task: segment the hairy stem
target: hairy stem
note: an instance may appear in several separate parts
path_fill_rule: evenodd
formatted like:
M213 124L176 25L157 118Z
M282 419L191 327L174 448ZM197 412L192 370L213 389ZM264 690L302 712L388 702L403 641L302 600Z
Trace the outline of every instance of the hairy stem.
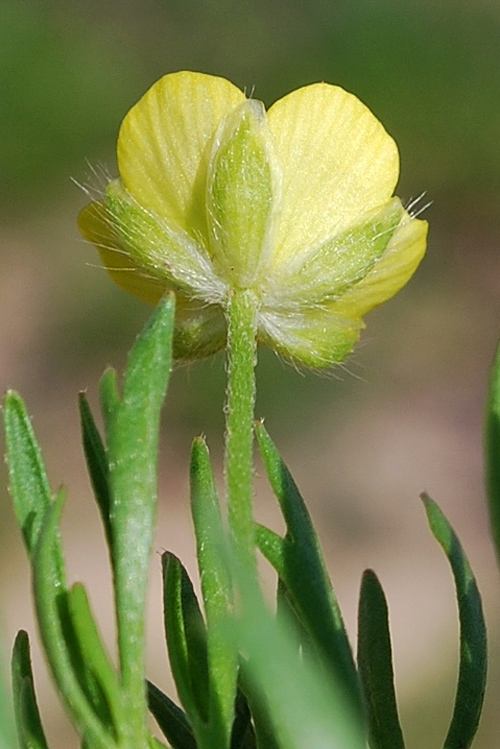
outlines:
M256 321L258 301L255 295L250 290L234 291L227 310L228 333L228 379L226 409L225 466L228 506L228 520L233 549L242 572L255 578L256 570L252 505L253 493L253 430L255 399L256 331Z

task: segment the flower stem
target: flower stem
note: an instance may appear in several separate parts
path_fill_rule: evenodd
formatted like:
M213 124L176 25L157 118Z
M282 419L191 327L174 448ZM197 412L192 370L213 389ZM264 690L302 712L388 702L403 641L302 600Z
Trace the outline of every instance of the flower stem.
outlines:
M250 290L234 291L230 301L227 312L228 334L228 379L226 409L225 465L228 508L228 519L231 538L236 559L241 566L241 571L256 578L256 566L254 546L254 531L252 507L253 483L253 430L255 399L256 331L256 318L258 303L256 296Z

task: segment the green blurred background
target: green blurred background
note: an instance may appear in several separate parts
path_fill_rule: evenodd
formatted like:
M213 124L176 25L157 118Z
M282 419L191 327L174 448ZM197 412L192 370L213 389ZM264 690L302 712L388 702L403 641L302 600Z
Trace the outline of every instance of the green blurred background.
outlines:
M360 574L367 565L376 569L386 589L392 614L397 682L408 749L441 746L449 718L456 675L456 618L452 582L444 560L430 537L417 495L424 489L438 500L463 539L483 592L489 624L492 662L485 715L476 748L498 747L499 650L499 584L487 528L481 449L482 417L488 373L500 323L500 4L494 0L336 0L253 0L110 0L106 2L0 0L0 176L1 182L0 383L23 392L43 446L54 487L63 480L71 489L64 524L70 574L86 582L111 648L113 641L109 578L102 534L85 475L78 437L76 391L88 387L90 400L96 404L96 381L107 363L122 367L127 349L150 311L109 283L94 251L79 237L74 220L87 198L70 180L102 187L103 173L116 174L114 147L119 123L129 108L158 77L173 70L191 69L225 76L268 104L294 88L320 79L340 85L362 98L398 142L403 170L397 193L406 201L425 192L432 205L425 214L431 225L428 254L414 280L394 300L370 315L362 343L348 362L325 376L297 370L265 350L259 359L259 409L311 505L350 631L355 635L356 599ZM156 551L168 548L182 556L191 571L196 568L187 505L187 462L191 438L206 432L220 473L225 362L218 358L175 370L165 413L160 472L161 511ZM0 494L1 626L8 651L15 630L22 626L34 633L27 565L4 487ZM40 699L54 749L76 744L55 701L36 645L35 662ZM159 559L154 557L151 599L151 676L163 686L169 686L162 648ZM280 528L277 513L258 468L256 508L261 519Z

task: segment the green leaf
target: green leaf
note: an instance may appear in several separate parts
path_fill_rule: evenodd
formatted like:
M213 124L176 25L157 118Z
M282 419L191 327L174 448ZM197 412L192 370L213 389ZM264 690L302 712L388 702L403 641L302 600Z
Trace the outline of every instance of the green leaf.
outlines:
M110 553L112 549L112 533L110 513L109 472L106 450L94 420L86 395L82 391L79 395L79 408L84 452L93 490L101 514Z
M237 679L237 654L234 641L228 637L228 623L233 607L232 579L228 561L228 554L208 449L203 439L199 438L193 442L190 467L191 485L191 508L196 535L198 563L207 624L207 643L210 690L209 695L209 714L208 721L221 749L230 745L233 721Z
M147 741L145 720L147 709L144 681L144 623L149 566L157 504L156 472L160 411L166 391L172 364L171 348L174 319L174 300L171 294L162 300L134 345L129 357L123 381L123 396L119 402L113 377L106 375L102 386L105 421L107 428L112 551L121 679L132 740L141 745Z
M114 749L116 745L96 714L89 695L81 685L85 682L86 672L81 670L75 673L75 666L81 659L77 640L74 634L68 604L67 592L61 580L55 543L59 532L59 521L64 501L64 494L60 492L55 502L47 509L33 558L33 579L35 603L41 638L49 664L61 694L82 735L97 749Z
M234 714L235 715L231 737L231 749L256 749L256 741L252 723L252 716L247 699L241 689L238 689L235 705Z
M258 531L257 542L262 552L276 568L288 592L290 602L309 633L322 661L327 667L335 681L344 690L349 701L357 712L361 724L365 719L364 702L354 660L338 604L325 565L316 533L305 504L288 470L261 422L256 427L256 436L270 483L279 502L287 527L287 533L280 550L276 536Z
M115 736L119 737L122 727L126 721L126 716L123 709L121 693L115 670L106 653L93 618L85 589L82 585L77 583L71 589L68 596L68 603L73 632L76 640L73 649L81 654L81 660L88 675L87 679L92 687L92 703L103 724L111 728Z
M264 694L252 677L248 664L244 659L241 659L239 676L240 686L249 707L253 721L254 735L254 745L259 749L281 749L276 732L272 724L269 713L269 708Z
M117 382L117 372L112 368L108 368L101 377L100 384L100 397L101 411L107 432L110 420L112 419L120 403L120 399Z
M52 495L40 449L23 401L15 391L8 391L4 401L4 421L6 440L10 491L17 520L22 532L28 554L31 560L38 541L45 513L52 503ZM54 552L60 577L63 565L58 536L53 540L58 548Z
M496 550L497 560L500 565L500 343L499 343L491 372L486 412L485 433L486 480L488 499L491 530Z
M366 749L366 738L364 728L352 706L346 699L344 690L339 688L327 675L323 669L318 668L316 658L313 663L306 652L298 657L295 639L267 609L258 588L244 579L238 579L238 592L241 599L241 614L235 624L238 641L248 660L243 672L245 676L243 687L255 719L256 713L273 729L271 735L268 730L265 737L256 724L259 749L283 748L290 749ZM261 698L265 694L265 704Z
M206 632L205 625L191 581L180 560L174 555L167 552L162 555L164 591L164 614L168 651L172 672L181 702L185 709L198 740L198 727L208 725L209 697Z
M373 571L368 570L363 574L358 613L358 666L368 708L370 747L374 749L404 749L404 742L398 716L394 680L387 604L383 590L377 577Z
M455 583L460 625L460 659L457 690L453 715L444 746L447 749L468 749L476 733L482 708L486 681L487 661L487 649L486 630L480 595L471 568L455 533L446 518L437 505L431 498L423 493L422 498L424 503L430 528L434 536L443 549L451 566Z
M24 631L20 631L16 638L12 656L12 687L15 718L20 749L48 749L34 690L34 682L32 673L29 641L28 634Z
M193 733L184 713L173 701L153 684L148 681L148 702L150 711L153 715L164 735L173 749L197 749L196 743Z

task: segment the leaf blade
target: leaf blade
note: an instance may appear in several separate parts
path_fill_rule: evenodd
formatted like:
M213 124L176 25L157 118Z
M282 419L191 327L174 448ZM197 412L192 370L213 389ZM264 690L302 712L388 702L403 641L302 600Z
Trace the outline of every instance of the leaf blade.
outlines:
M358 715L361 723L365 722L365 707L354 659L340 611L324 561L316 533L305 504L294 481L262 423L256 423L256 436L269 480L280 505L287 527L287 534L283 542L282 558L283 564L281 575L296 610L310 634L313 642L321 654L322 661L326 663L335 681L341 685ZM271 543L271 538L268 534L267 542ZM266 550L263 545L262 550L265 555ZM260 539L264 540L261 532Z
M192 445L190 470L191 484L191 509L196 535L198 564L207 623L207 652L209 676L209 722L221 748L230 744L233 722L237 680L237 653L233 640L227 636L228 625L233 607L233 586L218 499L208 449L203 439L199 437Z
M21 630L16 637L12 655L12 663L11 667L14 713L20 749L48 749L35 694L28 634Z
M431 531L445 553L450 564L455 582L460 624L460 657L458 681L453 714L445 743L445 749L468 749L476 733L482 709L486 681L487 661L487 649L486 630L480 594L468 560L454 531L445 516L434 501L423 493L422 497Z
M363 574L358 613L358 666L368 708L370 747L374 749L404 749L404 741L399 720L394 685L394 679L387 604L383 590L376 575L370 569Z
M108 461L105 447L94 419L85 393L81 392L79 396L79 408L83 447L87 466L95 498L99 508L109 549L112 550L112 529L110 513L109 470Z

